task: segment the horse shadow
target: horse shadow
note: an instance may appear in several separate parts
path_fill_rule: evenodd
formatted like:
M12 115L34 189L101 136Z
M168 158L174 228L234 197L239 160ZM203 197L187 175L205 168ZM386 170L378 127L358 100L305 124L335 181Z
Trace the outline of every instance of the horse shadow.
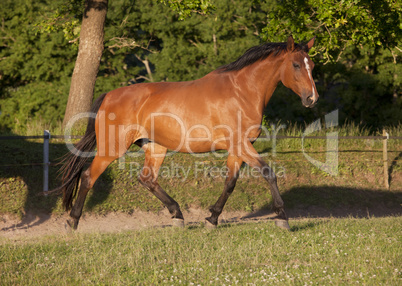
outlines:
M44 195L43 190L43 143L38 140L31 140L13 139L11 140L0 140L0 150L2 150L2 156L0 156L0 181L1 211L8 214L14 214L21 218L18 224L1 229L3 231L14 229L25 229L39 225L45 222L51 218L52 213L62 213L61 200L61 193L57 192ZM49 191L61 185L61 177L59 173L61 159L68 151L64 142L50 139L49 148L49 158L50 162L49 171ZM88 196L88 204L87 208L91 209L96 205L101 203L107 199L112 189L112 181L103 178L109 173L106 171L104 175L100 177L94 188L94 192Z
M402 216L402 192L394 191L347 187L331 186L301 186L299 187L294 187L281 194L283 201L284 199L287 214L290 219L311 218L345 218L352 217L361 219L366 218L394 216ZM252 221L271 220L275 218L270 205L267 204L258 210L242 217L241 220L248 221ZM314 227L321 222L308 222L302 226L292 228L291 230L296 231L301 229Z

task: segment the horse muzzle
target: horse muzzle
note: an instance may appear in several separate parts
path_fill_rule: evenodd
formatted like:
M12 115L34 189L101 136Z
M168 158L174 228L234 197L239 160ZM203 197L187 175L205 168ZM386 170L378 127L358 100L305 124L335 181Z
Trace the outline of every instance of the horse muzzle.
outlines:
M311 94L309 95L303 95L302 98L302 102L303 106L307 108L311 108L315 106L318 100L318 96L316 97Z

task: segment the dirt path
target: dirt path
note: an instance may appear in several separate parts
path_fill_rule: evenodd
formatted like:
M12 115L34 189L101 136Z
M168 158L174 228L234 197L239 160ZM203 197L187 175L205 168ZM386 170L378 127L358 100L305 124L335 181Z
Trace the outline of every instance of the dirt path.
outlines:
M160 227L169 227L172 223L167 209L157 213L137 211L130 215L122 213L112 213L105 215L96 215L84 214L80 221L77 233L116 233L124 231ZM60 216L44 214L27 214L22 220L8 215L0 215L0 237L15 241L23 241L38 237L57 235L66 235L68 232L65 226L65 222L68 216L67 214ZM312 207L288 210L287 212L291 220L309 217L325 218L332 217L346 217L350 216L364 218L370 217L395 216L402 216L402 208L388 208L384 206L380 206L374 209L342 208L329 210L321 207ZM252 222L272 220L276 215L267 210L263 210L251 213L243 211L231 212L224 211L220 217L220 223ZM210 215L207 210L199 209L190 209L183 212L186 225L198 225L204 222L206 217Z
M84 214L80 221L77 233L116 233L129 230L138 230L147 228L171 226L172 222L168 211L165 210L158 213L142 212L138 211L130 215L122 213L113 213L105 215L92 215ZM7 215L0 216L0 237L7 238L13 240L22 240L40 236L61 235L69 233L65 227L65 222L68 216L67 214L60 216L52 216L45 214L28 214L22 221L18 218ZM202 223L209 214L206 210L195 209L191 209L183 212L186 225L196 225ZM253 218L245 218L248 214L248 212L223 212L220 218L221 222L238 222L244 220L256 220ZM258 219L270 219L275 215L268 213Z

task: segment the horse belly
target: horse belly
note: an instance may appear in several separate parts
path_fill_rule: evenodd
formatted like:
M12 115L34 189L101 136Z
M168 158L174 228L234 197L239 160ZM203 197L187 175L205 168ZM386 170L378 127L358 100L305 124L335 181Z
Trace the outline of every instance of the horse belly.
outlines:
M183 122L177 121L170 118L158 123L158 120L153 127L149 129L150 133L150 139L155 142L169 149L177 152L192 153L200 153L209 152L217 150L227 149L227 140L229 139L222 134L216 132L215 128L210 128L206 125L202 124L187 125Z
M214 142L214 141L210 133L204 133L200 135L194 134L190 131L183 129L183 130L168 128L159 133L157 129L153 130L154 132L150 139L155 142L173 151L187 153L200 153L223 149L226 145L220 141Z

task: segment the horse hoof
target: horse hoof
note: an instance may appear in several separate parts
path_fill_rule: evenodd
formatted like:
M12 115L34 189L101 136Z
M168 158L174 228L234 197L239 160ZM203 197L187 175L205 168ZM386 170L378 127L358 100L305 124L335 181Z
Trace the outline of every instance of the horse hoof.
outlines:
M278 220L275 220L275 225L282 229L287 230L289 231L290 229L290 227L287 220L280 219L276 219Z
M175 218L171 219L173 220L173 227L184 228L184 219Z
M67 232L69 232L77 230L78 223L75 223L75 221L70 219L67 219L65 225L65 229L66 227Z
M207 219L205 219L205 227L208 229L216 229L217 227L218 226L213 224Z
M64 224L64 227L67 234L70 234L72 232L72 228L71 228L69 223L67 220Z

